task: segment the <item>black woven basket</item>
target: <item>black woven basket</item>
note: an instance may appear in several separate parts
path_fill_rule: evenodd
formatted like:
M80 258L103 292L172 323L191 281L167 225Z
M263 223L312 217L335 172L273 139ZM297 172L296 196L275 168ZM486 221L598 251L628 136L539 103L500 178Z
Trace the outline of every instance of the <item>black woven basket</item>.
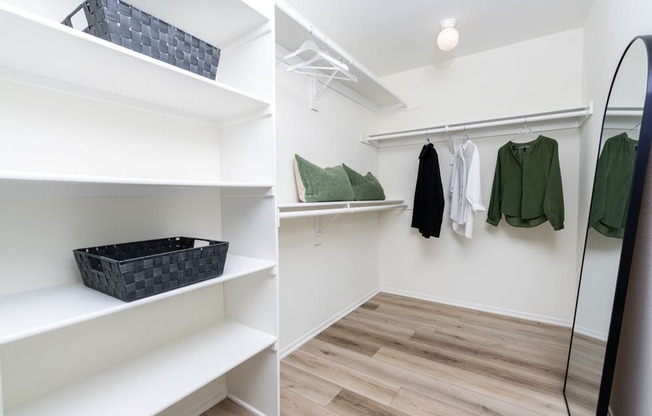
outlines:
M130 5L119 0L89 0L84 2L73 11L62 23L73 28L73 17L83 8L88 26L83 31L127 48L211 79L215 79L220 56L220 49L185 32Z
M83 282L86 286L127 302L136 300L202 281L221 276L224 270L229 242L208 240L183 237L168 238L80 249L73 250L75 259L80 270Z

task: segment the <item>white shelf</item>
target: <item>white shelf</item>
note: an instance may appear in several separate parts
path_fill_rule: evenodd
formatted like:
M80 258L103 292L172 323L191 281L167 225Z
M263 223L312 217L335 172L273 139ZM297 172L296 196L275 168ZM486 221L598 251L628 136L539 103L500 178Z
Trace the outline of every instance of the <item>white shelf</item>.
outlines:
M578 107L546 112L526 114L510 117L471 121L464 123L459 123L419 128L415 129L371 134L360 142L379 148L415 144L423 144L428 137L431 142L446 142L450 133L463 133L465 130L471 139L509 135L519 133L526 126L534 132L579 128L593 114L593 102L586 106Z
M340 201L334 202L304 203L278 205L279 217L281 219L310 217L356 213L378 211L394 209L403 209L408 206L403 200L379 200L377 201Z
M236 119L264 113L270 105L268 101L213 80L200 76L68 27L19 8L0 2L0 26L5 34L0 41L0 77L117 103L218 124ZM261 16L243 4L245 20L264 21ZM242 4L236 0L229 0L226 4ZM221 26L220 22L214 21L210 28ZM232 16L221 20L238 21ZM217 20L220 14L212 16ZM252 23L244 26L256 26Z
M407 104L396 94L383 84L378 77L338 45L328 36L317 28L293 7L285 1L277 0L276 5L277 10L276 21L277 60L283 62L282 57L297 49L309 36L318 41L330 53L347 64L351 73L357 77L358 82L351 82L335 80L328 84L329 88L343 95L362 106L380 114L395 112L407 108Z
M186 195L215 195L217 190L222 190L224 194L238 193L265 195L270 193L273 185L269 183L249 183L210 181L120 177L56 174L33 172L0 171L0 188L2 196L63 195L163 195L177 194Z
M611 107L606 109L603 129L610 129L631 130L641 123L643 113L643 109L640 107Z
M134 415L144 416L156 414L274 344L277 337L228 320L215 326L162 346L100 373L72 384L22 405L6 410L6 416L65 416L88 415L101 416Z
M124 302L86 287L79 283L75 283L8 295L0 297L0 345L38 334L123 311L191 291L197 290L251 274L274 268L275 262L228 254L223 275L219 277L132 302Z

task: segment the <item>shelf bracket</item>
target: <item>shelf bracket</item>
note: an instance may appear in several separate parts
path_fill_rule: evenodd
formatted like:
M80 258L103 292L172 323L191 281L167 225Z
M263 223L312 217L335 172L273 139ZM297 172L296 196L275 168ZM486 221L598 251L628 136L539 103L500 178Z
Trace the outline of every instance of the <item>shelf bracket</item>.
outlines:
M314 225L314 246L321 246L321 236L330 225L338 218L340 214L339 213L333 215L329 220L329 221L322 225L321 216L314 217L313 221ZM347 203L347 208L351 207Z
M312 75L310 78L309 89L309 107L311 111L320 112L316 105L319 97L323 91L325 87L320 90L316 75Z

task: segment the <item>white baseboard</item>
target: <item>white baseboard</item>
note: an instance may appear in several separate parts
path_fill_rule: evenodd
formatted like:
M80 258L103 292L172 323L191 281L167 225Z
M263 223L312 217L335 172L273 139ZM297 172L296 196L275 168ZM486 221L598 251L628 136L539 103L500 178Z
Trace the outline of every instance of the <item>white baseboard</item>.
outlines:
M227 393L227 397L234 402L240 406L254 415L259 416L266 416L265 414L254 408L247 403L243 401L236 396Z
M582 335L595 339L605 342L607 342L608 338L608 333L601 332L588 328L580 326L576 326L574 330L576 332Z
M220 402L227 397L227 391L223 388L216 390L212 389L210 382L208 385L201 388L199 390L183 399L174 405L160 413L156 416L195 416L200 415Z
M318 326L308 333L284 348L280 352L280 358L282 359L294 351L313 338L318 334L353 311L380 292L378 289L374 289L374 290L360 299L354 302L349 306Z
M439 303L481 311L532 321L550 324L569 328L572 327L572 320L565 320L553 317L535 314L519 311L479 304L454 300L446 298L428 295L385 287L381 287L379 291L386 293Z
M200 415L227 398L231 400L254 415L259 416L266 416L265 414L254 408L247 403L236 396L228 393L226 389L221 389L217 391L212 391L205 387L190 395L171 407L160 413L156 416L195 416Z

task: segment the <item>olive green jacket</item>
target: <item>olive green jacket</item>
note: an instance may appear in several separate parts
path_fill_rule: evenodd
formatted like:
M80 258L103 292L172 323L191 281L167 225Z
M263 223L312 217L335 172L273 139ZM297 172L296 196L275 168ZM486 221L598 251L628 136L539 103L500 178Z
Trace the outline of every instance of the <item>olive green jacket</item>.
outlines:
M549 220L554 230L560 230L564 228L564 208L562 182L558 153L558 144L554 139L539 135L535 140L527 143L514 143L510 141L499 149L497 159L487 221L491 225L497 226L504 214L507 223L516 227L534 227Z

